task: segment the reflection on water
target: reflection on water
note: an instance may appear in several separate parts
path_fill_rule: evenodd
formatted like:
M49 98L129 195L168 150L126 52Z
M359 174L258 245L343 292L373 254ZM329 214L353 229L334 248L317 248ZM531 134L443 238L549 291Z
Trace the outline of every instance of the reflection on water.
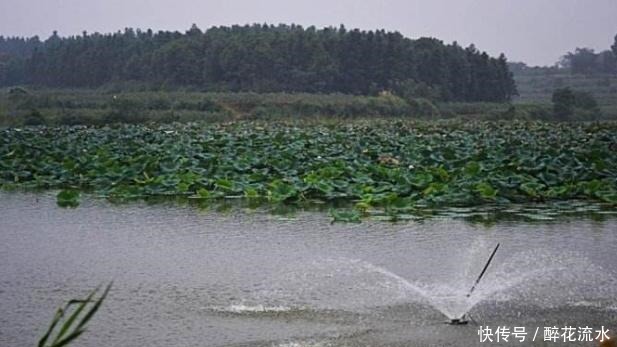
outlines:
M577 217L555 218L546 222L505 221L479 224L457 218L457 210L441 213L442 218L392 223L369 220L360 224L331 224L326 213L304 212L285 217L237 208L225 213L174 204L144 204L111 205L103 201L86 199L78 209L60 209L51 195L1 193L0 198L0 308L0 346L33 346L58 306L67 299L82 295L97 285L114 279L114 288L79 345L168 346L280 346L459 345L477 345L477 326L451 327L442 322L467 310L478 324L515 326L574 325L604 326L617 323L617 221L607 212L601 220ZM496 242L502 245L486 275L470 299L465 297ZM519 206L519 212L534 215L533 207Z

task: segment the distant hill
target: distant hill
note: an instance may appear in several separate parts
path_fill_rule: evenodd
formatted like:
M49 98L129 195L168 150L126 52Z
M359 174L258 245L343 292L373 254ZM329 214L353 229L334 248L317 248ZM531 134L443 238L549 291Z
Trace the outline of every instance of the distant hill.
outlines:
M572 52L568 52L554 66L546 67L532 67L520 62L514 62L508 64L510 70L513 74L519 94L514 101L529 102L550 102L554 89L568 87L572 89L591 93L605 109L610 106L617 106L617 35L614 45L609 49L596 53L593 49L585 48L577 48Z

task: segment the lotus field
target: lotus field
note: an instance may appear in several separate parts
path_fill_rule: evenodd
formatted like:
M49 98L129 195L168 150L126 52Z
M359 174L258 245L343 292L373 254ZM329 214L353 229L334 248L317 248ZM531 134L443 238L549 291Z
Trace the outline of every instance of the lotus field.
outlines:
M382 210L395 217L425 206L469 206L580 200L597 202L614 207L617 202L617 123L576 124L572 123L502 122L424 122L373 120L347 123L266 123L246 121L221 124L121 125L109 127L40 127L3 129L0 141L0 184L3 188L58 189L58 204L65 206L78 206L80 192L117 201L162 196L180 196L201 201L219 201L230 198L240 198L269 205L299 205L305 203L326 203L330 206L346 206L333 212L335 218L354 219Z

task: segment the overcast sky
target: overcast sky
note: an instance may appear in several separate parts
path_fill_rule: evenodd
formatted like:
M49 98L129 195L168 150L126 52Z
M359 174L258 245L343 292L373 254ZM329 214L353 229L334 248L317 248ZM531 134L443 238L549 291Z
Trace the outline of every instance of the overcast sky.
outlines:
M609 48L617 31L617 0L380 0L319 0L303 1L281 0L224 0L220 1L204 0L107 0L103 1L77 0L0 0L0 36L28 36L37 35L46 39L54 29L64 36L78 34L85 30L89 32L112 32L128 27L158 30L187 30L193 22L203 29L216 25L256 23L294 23L319 27L344 25L349 28L396 30L411 38L426 36L436 37L448 43L455 40L465 46L471 43L493 55L504 52L511 61L524 61L532 65L552 65L560 56L576 47L589 47L600 51Z

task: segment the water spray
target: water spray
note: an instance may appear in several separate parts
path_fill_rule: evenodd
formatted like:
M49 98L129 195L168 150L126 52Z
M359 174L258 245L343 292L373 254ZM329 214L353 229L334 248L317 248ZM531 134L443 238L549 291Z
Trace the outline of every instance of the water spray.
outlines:
M477 286L483 277L485 273L493 259L500 245L499 242L491 254L482 271L471 288L469 292L466 296L466 297L470 297ZM468 322L465 318L465 314L459 318L454 318L450 320L449 324L454 325L463 325L468 324Z

